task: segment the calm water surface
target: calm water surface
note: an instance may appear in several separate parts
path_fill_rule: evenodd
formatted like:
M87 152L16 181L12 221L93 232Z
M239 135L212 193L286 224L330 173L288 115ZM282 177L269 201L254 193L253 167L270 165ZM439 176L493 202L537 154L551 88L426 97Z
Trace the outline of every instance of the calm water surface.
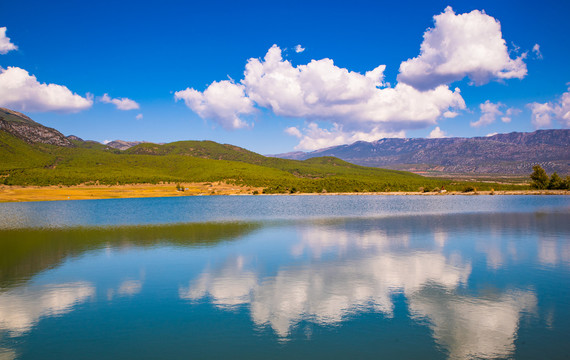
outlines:
M199 358L288 358L485 359L567 359L570 352L570 200L567 196L284 196L242 197L232 196L0 204L0 359L4 359Z

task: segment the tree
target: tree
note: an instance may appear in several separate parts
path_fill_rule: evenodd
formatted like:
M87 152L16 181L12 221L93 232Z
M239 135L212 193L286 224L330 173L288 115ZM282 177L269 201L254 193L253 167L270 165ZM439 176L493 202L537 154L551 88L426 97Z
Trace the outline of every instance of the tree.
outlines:
M563 183L563 188L567 190L570 190L570 176L566 176L565 181Z
M548 185L548 189L563 189L565 186L563 179L555 172L551 175L550 181Z
M539 165L535 165L534 167L533 165L533 173L529 176L532 180L531 185L532 188L540 189L544 189L548 186L549 182L549 178L544 169Z

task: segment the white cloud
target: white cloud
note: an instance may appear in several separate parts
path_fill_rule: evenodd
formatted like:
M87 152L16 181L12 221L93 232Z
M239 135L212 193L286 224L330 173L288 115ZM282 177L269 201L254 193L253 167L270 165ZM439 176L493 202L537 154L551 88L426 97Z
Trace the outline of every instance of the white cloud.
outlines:
M531 118L533 125L537 128L543 128L551 126L552 120L555 119L565 128L570 128L570 88L569 91L562 94L562 96L556 101L544 103L540 103L534 102L527 105L531 110L532 113Z
M61 315L72 311L74 306L83 302L95 295L95 289L92 284L84 282L73 282L75 283L54 284L39 286L29 286L17 288L4 292L0 294L0 331L6 331L10 332L12 336L17 336L30 330L42 317L55 316Z
M111 140L104 140L102 143L105 145L111 142Z
M139 109L140 107L138 103L133 100L126 98L112 98L106 93L101 97L100 96L99 101L105 103L110 103L115 105L117 109L122 110L124 111L129 110Z
M395 315L396 297L405 296L404 305L415 322L428 327L434 339L450 359L466 359L513 358L520 324L537 311L537 297L532 289L517 289L467 292L472 271L471 263L459 252L444 251L447 239L453 234L440 227L434 227L433 245L428 241L410 242L408 226L402 222L402 227L396 226L387 231L381 227L369 228L365 231L354 231L355 227L341 225L337 228L320 227L300 228L298 234L300 241L283 253L284 258L288 253L292 257L282 264L272 263L271 273L265 273L258 261L267 257L262 253L225 257L205 268L201 275L189 282L189 286L179 286L179 297L191 301L209 301L221 309L233 309L237 306L249 309L251 318L256 325L269 327L283 340L299 331L300 326L313 323L321 326L340 325L363 314L375 313L388 319ZM546 250L545 261L551 264L561 260L552 259L552 247ZM494 242L480 238L475 245L478 249Z
M323 148L339 145L353 143L357 141L373 141L384 138L405 137L405 131L393 132L384 132L375 127L369 131L344 131L342 125L334 123L331 129L320 128L317 123L312 122L307 125L302 134L298 129L299 135L294 135L301 139L299 143L295 148L297 150L317 150Z
M532 123L535 128L541 128L548 127L551 125L554 112L554 108L548 103L540 104L542 103L533 102L535 103L528 104L528 106L531 110L532 113L531 118Z
M537 297L532 291L510 291L492 296L474 297L456 294L451 295L445 288L425 291L418 291L410 296L409 303L411 317L415 319L428 319L436 341L448 350L448 358L453 359L473 359L512 358L515 350L515 341L522 315L536 311Z
M118 295L121 296L132 296L138 294L142 289L142 281L138 280L125 280L119 287L117 291Z
M143 114L141 113L135 116L136 120L142 120L143 118Z
M505 106L501 103L493 103L488 100L484 104L480 104L481 116L478 121L469 123L473 127L479 127L488 125L494 122L497 116L503 115L503 111L500 111L500 107Z
M196 300L210 294L215 305L224 308L231 308L239 305L246 304L250 301L251 289L257 287L257 276L254 272L243 269L244 261L243 257L239 256L225 264L223 268L213 272L204 272L189 288L179 287L179 295L181 299Z
M525 78L527 71L525 62L526 52L514 59L510 58L505 40L503 39L500 24L497 20L481 11L475 10L469 13L457 15L450 6L441 14L434 16L435 27L429 29L424 33L424 37L418 57L404 61L400 66L398 81L406 83L422 90L431 89L443 84L447 84L468 77L477 85L482 85L493 79Z
M443 138L447 137L446 133L439 128L441 127L437 127L433 130L432 130L428 136L428 138Z
M543 56L540 50L540 46L539 44L535 44L532 49L532 51L537 59L543 59Z
M284 131L286 134L297 137L297 138L301 138L302 136L301 132L300 131L297 127L289 127L284 130Z
M238 116L243 115L248 115L254 113L255 109L252 100L245 95L245 86L227 80L224 80L219 82L215 81L202 93L192 88L175 92L175 100L184 100L185 104L202 118L212 119L226 129L237 129L246 127L249 125Z
M5 54L9 52L10 51L19 49L18 48L18 47L12 43L11 43L10 39L6 35L7 28L5 27L0 27L0 54Z
M241 256L225 260L221 266L207 269L187 287L179 287L179 298L195 301L208 297L219 308L233 308L240 305L250 305L252 320L259 326L268 325L281 337L286 338L294 326L305 319L323 325L339 324L349 315L368 310L380 312L392 318L394 309L393 293L402 293L409 297L429 284L444 289L451 297L454 289L466 283L471 271L471 263L450 262L441 252L432 251L400 252L394 244L402 244L407 238L398 234L387 234L381 231L370 231L358 234L346 231L331 231L327 229L312 228L300 230L301 241L290 250L293 257L306 254L314 259L306 266L289 266L280 268L274 276L263 276L251 268L251 259ZM328 258L322 259L320 255L331 250L340 257L342 266ZM348 254L366 254L358 258L351 258Z
M298 45L296 45L294 49L295 49L296 53L300 53L304 51L305 51L305 47L304 49L299 43Z
M385 65L381 65L363 75L346 69L337 67L331 59L313 60L308 64L295 67L288 61L282 59L281 49L275 45L267 53L264 60L250 59L246 66L245 76L242 82L246 86L248 97L258 105L271 109L274 113L281 116L306 118L316 121L323 120L342 125L345 131L359 131L370 132L375 128L383 132L398 132L408 128L420 127L436 123L436 119L451 107L464 108L465 104L458 89L452 91L444 85L430 91L421 92L406 84L398 84L394 87L385 87L384 76Z
M505 123L510 123L511 119L512 121L512 116L516 116L520 114L522 112L520 109L514 108L508 108L505 113L505 116L501 117L501 120Z
M188 107L195 111L200 117L212 119L229 128L238 128L247 125L240 119L240 115L254 113L254 104L271 110L274 114L287 117L304 118L310 121L327 121L337 128L334 135L326 134L326 138L333 136L337 140L333 142L357 140L371 138L379 134L400 134L406 129L423 127L433 125L442 114L450 109L465 109L465 104L458 88L453 91L443 85L428 91L420 91L406 84L398 84L393 88L384 82L385 64L363 74L337 67L331 59L313 60L306 65L293 66L289 61L283 60L281 49L274 44L268 51L264 59L248 59L243 80L238 84L228 81L213 82L203 93L190 88L175 93L175 99L183 99ZM313 144L305 143L297 147L312 148Z
M9 67L3 70L0 66L0 106L9 108L20 111L41 112L47 111L62 112L76 112L87 109L92 106L93 102L91 96L83 97L71 92L68 88L62 85L39 83L34 75L30 75L26 70L16 67Z
M443 117L448 118L454 118L460 114L457 112L451 111L447 111L443 113Z
M491 137L498 134L497 132L492 132L494 133L490 133L486 135L484 136L486 137Z

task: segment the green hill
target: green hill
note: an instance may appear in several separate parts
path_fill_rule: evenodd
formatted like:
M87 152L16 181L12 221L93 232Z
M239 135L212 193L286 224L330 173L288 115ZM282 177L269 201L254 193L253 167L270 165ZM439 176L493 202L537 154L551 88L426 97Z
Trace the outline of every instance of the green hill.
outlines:
M220 181L240 185L264 188L266 193L308 192L417 191L421 188L432 189L444 186L448 189L465 187L465 184L453 184L446 180L428 178L406 172L358 166L333 157L312 158L304 161L266 157L236 146L208 141L180 141L162 145L149 143L143 143L123 151L107 147L101 144L71 140L72 146L59 146L50 144L25 142L20 136L11 135L4 127L0 132L0 184L13 185L45 185L114 184L176 182L213 182ZM502 186L480 184L479 189L494 187L497 191ZM33 122L34 129L41 125Z

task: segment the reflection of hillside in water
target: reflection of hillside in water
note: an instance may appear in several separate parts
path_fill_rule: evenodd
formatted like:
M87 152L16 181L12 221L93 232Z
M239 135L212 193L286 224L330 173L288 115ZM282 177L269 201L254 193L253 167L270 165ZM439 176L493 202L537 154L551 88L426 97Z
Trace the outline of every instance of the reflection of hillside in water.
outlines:
M183 247L214 246L221 241L230 240L249 233L259 227L258 223L191 223L184 224L137 226L74 228L0 230L0 289L17 284L30 278L37 273L46 269L54 267L70 257L78 256L86 252L107 247L120 248L161 246L179 246Z
M295 325L307 320L323 325L339 324L346 319L364 312L378 312L387 317L393 317L394 294L403 294L406 298L412 318L422 321L427 320L436 341L447 349L451 358L482 358L507 357L513 354L521 315L536 312L537 298L533 289L499 288L492 294L470 291L468 285L473 269L472 258L478 253L486 258L488 269L504 268L509 263L543 264L545 256L535 252L547 242L549 248L556 247L558 263L570 264L570 247L566 241L560 241L560 233L570 233L567 214L473 214L452 216L408 217L368 220L341 220L298 226L298 241L291 243L287 257L273 274L262 274L259 259L264 259L264 254L230 257L207 269L187 287L180 287L180 297L189 300L210 299L217 306L223 308L246 304L250 307L252 320L259 325L269 325L280 337L287 338Z

